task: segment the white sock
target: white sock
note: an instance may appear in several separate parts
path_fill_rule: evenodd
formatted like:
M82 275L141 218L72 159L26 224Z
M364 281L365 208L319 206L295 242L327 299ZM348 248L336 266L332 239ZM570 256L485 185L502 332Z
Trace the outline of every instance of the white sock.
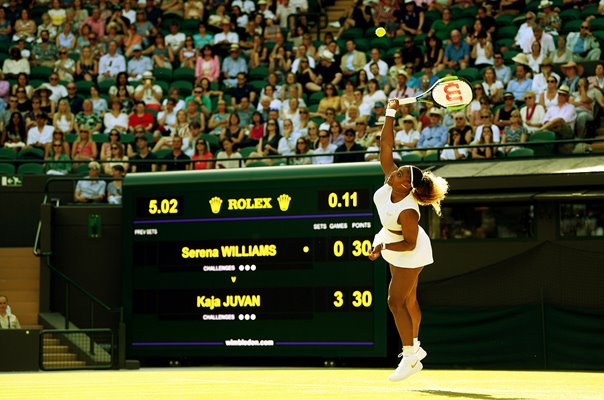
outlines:
M403 356L410 356L415 354L415 351L414 346L403 346Z
M415 338L413 338L413 346L416 352L417 350L418 352L420 345L420 343L417 337Z

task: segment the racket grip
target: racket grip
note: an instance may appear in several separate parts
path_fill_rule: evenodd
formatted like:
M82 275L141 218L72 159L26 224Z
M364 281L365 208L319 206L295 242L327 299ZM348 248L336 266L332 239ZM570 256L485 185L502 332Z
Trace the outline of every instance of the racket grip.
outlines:
M417 102L417 99L414 97L410 97L408 98L398 98L399 104L400 105L408 104L412 104Z

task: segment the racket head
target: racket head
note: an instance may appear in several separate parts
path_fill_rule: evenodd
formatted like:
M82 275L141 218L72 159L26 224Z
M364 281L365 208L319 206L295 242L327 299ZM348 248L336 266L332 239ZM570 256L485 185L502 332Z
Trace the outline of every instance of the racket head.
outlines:
M473 92L472 87L468 81L462 78L455 76L448 76L440 79L436 83L432 89L431 96L433 101L440 106L453 111L463 109L473 101Z

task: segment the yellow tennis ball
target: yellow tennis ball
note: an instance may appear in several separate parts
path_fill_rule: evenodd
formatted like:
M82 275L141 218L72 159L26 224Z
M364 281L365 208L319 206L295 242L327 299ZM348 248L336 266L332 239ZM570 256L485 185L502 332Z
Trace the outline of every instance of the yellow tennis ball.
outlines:
M381 27L378 27L375 31L376 36L381 37L383 37L387 33L385 28Z

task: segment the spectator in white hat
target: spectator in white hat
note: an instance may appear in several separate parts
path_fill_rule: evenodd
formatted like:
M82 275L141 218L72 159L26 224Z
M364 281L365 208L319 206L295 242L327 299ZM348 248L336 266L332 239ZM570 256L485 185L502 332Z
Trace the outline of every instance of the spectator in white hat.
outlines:
M574 135L574 127L577 117L575 107L569 102L570 94L569 86L563 85L558 90L558 104L549 107L543 119L544 124L541 126L540 130L550 130L556 132L556 137L559 139L571 139Z

